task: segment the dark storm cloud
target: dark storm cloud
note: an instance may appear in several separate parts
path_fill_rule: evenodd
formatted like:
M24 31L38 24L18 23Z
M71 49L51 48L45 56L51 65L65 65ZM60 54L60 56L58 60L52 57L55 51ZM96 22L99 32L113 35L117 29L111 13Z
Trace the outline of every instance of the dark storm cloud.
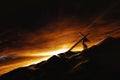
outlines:
M59 18L57 17L70 16L78 16L78 17L86 20L90 18L92 15L92 17L95 16L105 9L113 3L117 1L113 0L82 0L78 0L80 1L74 0L75 1L69 0L56 0L58 1L50 0L29 0L25 0L23 1L8 1L8 3L5 2L1 4L1 8L0 19L2 25L9 26L20 26L18 25L24 26L41 25L43 25L50 21Z
M70 26L64 27L66 26L62 27L64 24L60 26L59 26L58 30L57 30L57 26L53 25L52 26L54 27L48 26L45 25L50 24L53 22L63 20L63 18L72 16L79 20L81 24L86 25L85 27L92 23L95 20L100 17L101 17L100 20L96 21L91 28L96 29L93 27L112 26L110 25L116 23L116 20L119 24L118 20L120 20L120 14L119 16L120 10L119 11L120 6L117 4L119 4L119 0L88 0L81 0L77 1L77 0L72 1L58 0L57 1L51 0L37 1L39 0L25 0L23 1L8 1L9 3L4 2L1 4L0 23L1 21L0 32L0 46L2 51L2 48L10 47L11 48L20 48L25 45L33 45L33 43L28 43L29 36L36 35L35 37L37 37L38 35L40 41L36 41L39 43L45 43L49 41L52 41L53 39L43 37L43 35L44 35L54 32L53 34L55 34L55 31L58 31L59 33L59 30L69 27ZM39 30L39 34L35 32ZM70 23L74 23L76 22L72 22ZM71 24L72 26L75 24ZM71 30L73 29L71 26ZM90 28L89 32L91 30ZM105 12L105 16L104 14ZM101 16L102 14L102 18Z

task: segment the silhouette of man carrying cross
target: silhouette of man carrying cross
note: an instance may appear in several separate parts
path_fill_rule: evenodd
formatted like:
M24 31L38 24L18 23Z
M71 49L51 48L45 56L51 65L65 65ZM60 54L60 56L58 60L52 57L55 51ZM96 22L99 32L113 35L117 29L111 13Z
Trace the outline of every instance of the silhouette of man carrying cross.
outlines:
M83 50L86 50L88 47L86 43L86 42L90 42L91 41L86 38L88 36L84 36L80 31L80 33L83 37L82 41L80 42L82 42ZM89 36L89 33L88 34Z
M86 42L90 42L87 38L87 37L89 34L89 33L85 35L83 35L80 31L80 35L84 38L81 39L70 48L67 52L70 52L75 46L76 48L76 44L77 45L81 42L82 42L83 50L86 50L88 48Z

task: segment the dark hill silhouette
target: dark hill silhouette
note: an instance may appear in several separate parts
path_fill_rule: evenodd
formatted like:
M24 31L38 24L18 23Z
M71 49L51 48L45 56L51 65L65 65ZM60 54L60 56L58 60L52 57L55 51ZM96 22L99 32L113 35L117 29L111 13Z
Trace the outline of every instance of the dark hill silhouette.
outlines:
M46 61L40 62L41 63L36 64L26 67L19 68L1 76L0 79L1 80L120 80L119 74L120 72L120 38L116 38L108 37L102 41L98 44L88 49L81 52L72 52L62 53L58 55L55 55L50 58Z

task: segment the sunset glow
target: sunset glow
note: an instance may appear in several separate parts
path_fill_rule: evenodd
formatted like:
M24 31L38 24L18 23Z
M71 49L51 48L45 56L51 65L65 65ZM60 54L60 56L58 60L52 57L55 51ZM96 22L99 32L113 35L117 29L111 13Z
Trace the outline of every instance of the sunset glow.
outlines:
M60 53L63 53L70 49L74 44L82 38L82 36L78 33L81 32L86 35L87 33L91 33L90 34L87 38L92 42L86 44L90 47L94 45L101 40L108 36L111 36L116 37L120 36L119 33L118 35L120 29L119 26L108 26L88 28L82 26L86 26L81 23L75 18L65 18L67 19L60 20L53 22L50 23L41 29L37 29L34 33L26 33L26 34L22 36L26 38L24 39L26 40L18 42L18 48L10 47L12 46L5 48L6 49L2 52L1 52L0 56L9 55L7 56L11 58L11 60L6 60L2 62L1 61L0 68L0 73L1 75L10 71L17 68L27 66L32 64L36 64L51 57L52 55L56 55ZM72 51L82 51L83 49L81 43L77 45ZM102 21L101 24L103 23L106 21ZM117 29L117 33L116 31ZM16 43L15 45L17 45ZM22 47L19 47L20 46Z
M25 54L23 55L15 55L18 56L23 57L23 59L22 58L19 60L14 60L16 61L13 60L12 62L12 60L7 63L3 64L0 65L1 66L0 70L1 70L0 74L3 74L8 72L19 67L23 67L28 66L32 64L36 64L44 60L46 60L52 56L53 55L57 55L57 54L66 52L69 48L66 47L65 49L65 45L64 48L61 49L48 51L44 52L40 52L36 50L37 51L32 51L28 52L24 53L26 52L21 52ZM82 48L76 48L72 51L78 51L82 50ZM27 58L24 59L25 56ZM15 63L10 63L13 62ZM5 65L7 66L4 66Z

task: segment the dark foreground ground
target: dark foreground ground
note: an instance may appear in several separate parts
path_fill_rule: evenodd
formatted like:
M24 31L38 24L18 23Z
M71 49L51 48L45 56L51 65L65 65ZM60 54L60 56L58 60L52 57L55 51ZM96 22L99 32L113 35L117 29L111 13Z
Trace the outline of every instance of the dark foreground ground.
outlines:
M1 80L120 80L120 43L120 38L116 38L108 37L100 43L99 44L92 47L87 50L80 52L72 52L62 53L58 55L55 55L50 58L46 61L44 61L40 63L26 67L19 68L1 76L0 79Z

